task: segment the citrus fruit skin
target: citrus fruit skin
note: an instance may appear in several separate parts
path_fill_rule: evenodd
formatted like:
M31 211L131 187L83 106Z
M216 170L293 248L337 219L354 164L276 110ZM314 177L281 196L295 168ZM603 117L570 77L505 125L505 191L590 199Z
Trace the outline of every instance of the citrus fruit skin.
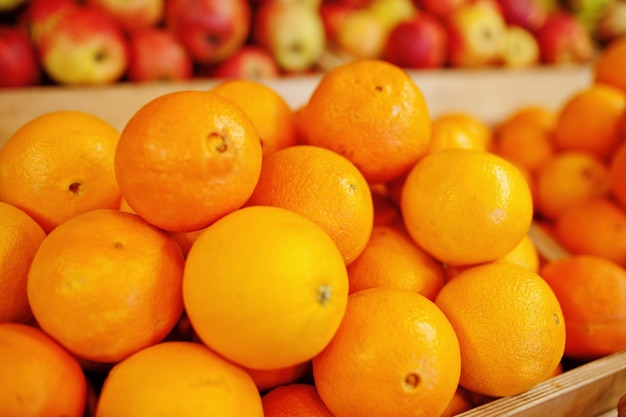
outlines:
M247 368L258 369L273 369L287 367L309 360L326 346L338 328L346 308L348 289L348 275L340 252L328 234L312 221L290 210L271 206L249 206L228 214L210 226L197 238L187 257L183 281L183 295L186 312L199 338L210 347L225 357Z
M31 264L27 286L27 295L36 321L45 331L75 355L91 361L110 363L119 361L138 350L159 342L173 329L183 312L182 283L184 260L179 246L169 235L133 214L110 209L101 209L80 214L60 225L48 235L41 244Z
M120 134L112 125L96 116L78 111L53 111L34 118L20 127L0 149L0 200L20 208L30 216L48 233L61 223L78 214L94 209L119 207L121 195L114 172L114 155Z
M59 416L82 417L85 410L87 390L85 375L76 359L44 332L37 328L28 325L15 323L0 323L0 415L10 417L32 416L37 417Z
M206 415L264 417L260 395L250 377L245 371L221 357L200 343L180 341L162 342L162 343L143 349L115 365L105 379L94 417L116 417L124 415L139 415L149 417L172 415L187 417Z
M28 301L26 289L29 269L36 252L46 235L43 229L28 214L16 207L0 201L0 322L12 322L25 323L32 318L32 312Z
M626 37L620 37L613 41L603 50L594 63L593 68L593 79L595 83L606 84L620 89L626 94L626 76L623 69L626 64Z
M459 347L455 332L446 317L434 303L422 295L408 291L385 288L369 288L350 294L346 312L340 327L332 341L312 362L313 376L319 395L335 417L440 416L452 399L458 386L461 365Z
M168 231L185 232L197 230L207 226L222 216L242 206L252 193L260 174L262 158L262 151L258 135L251 121L239 107L228 99L207 91L178 91L159 96L138 109L129 120L122 131L115 153L115 174L124 199L133 210L151 224Z
M287 417L291 416L322 417L334 417L319 396L314 385L302 383L294 383L277 387L271 390L262 397L264 412L265 417Z
M562 310L556 295L542 277L524 267L515 264L498 262L469 268L461 272L443 287L435 300L436 305L442 310L454 328L458 338L461 352L461 373L459 385L470 391L495 397L514 395L525 391L550 377L564 355L566 330Z
M305 143L328 148L346 157L356 165L370 183L389 181L406 173L418 159L426 153L430 141L431 121L426 101L420 89L404 70L392 64L379 60L359 59L334 68L324 74L311 95L303 111Z
M409 234L420 247L442 262L452 265L463 265L487 262L497 259L513 249L528 231L533 217L533 204L531 191L525 178L513 164L492 153L465 149L450 149L427 155L416 164L408 175L402 188L400 205L405 226Z

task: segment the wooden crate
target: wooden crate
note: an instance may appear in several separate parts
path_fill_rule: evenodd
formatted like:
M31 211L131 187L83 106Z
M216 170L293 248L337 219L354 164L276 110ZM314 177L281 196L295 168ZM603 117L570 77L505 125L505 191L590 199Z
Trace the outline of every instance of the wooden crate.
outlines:
M516 109L525 105L543 105L555 110L559 109L572 94L591 83L591 70L580 66L555 69L540 68L528 70L462 70L409 72L424 94L432 117L450 111L463 111L491 124L497 123ZM621 352L574 368L537 386L522 394L497 400L459 415L463 417L615 417L617 401L626 390L626 352ZM0 148L12 133L29 120L48 111L67 109L80 110L99 116L121 130L132 114L142 105L161 94L184 89L209 89L218 81L212 80L199 80L181 83L151 84L121 84L103 87L40 87L12 90L0 90ZM282 95L294 109L305 103L320 79L320 74L263 81ZM540 240L543 250L554 251L550 241Z

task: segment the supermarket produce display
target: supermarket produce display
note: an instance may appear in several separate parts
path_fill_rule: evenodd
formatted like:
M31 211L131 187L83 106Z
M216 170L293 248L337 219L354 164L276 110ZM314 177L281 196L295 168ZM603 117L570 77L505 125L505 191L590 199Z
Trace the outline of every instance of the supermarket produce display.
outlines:
M487 67L520 68L588 63L609 41L626 32L626 2L622 0L577 1L565 0L227 0L138 0L121 2L112 0L13 0L0 3L0 87L18 87L44 84L85 85L241 76L267 78L323 71L353 58L378 58L411 69L438 69Z

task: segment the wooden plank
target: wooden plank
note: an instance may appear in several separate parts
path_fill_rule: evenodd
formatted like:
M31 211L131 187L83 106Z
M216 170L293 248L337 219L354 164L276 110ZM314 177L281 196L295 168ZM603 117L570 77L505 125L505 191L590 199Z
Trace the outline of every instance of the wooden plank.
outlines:
M459 417L597 417L604 413L610 413L616 408L618 400L626 391L626 351L592 361L577 367L540 384L526 392L517 395L496 400L458 415Z
M575 91L588 85L592 77L588 67L567 67L558 69L540 68L529 70L473 70L413 71L409 72L424 94L432 117L448 111L464 111L489 123L495 123L520 106L530 104L544 105L555 110ZM27 121L48 111L67 109L86 111L103 118L121 130L129 118L142 105L161 94L186 89L208 89L215 85L216 80L196 80L188 82L132 84L124 83L109 86L89 87L39 87L11 90L0 90L0 147L4 144L10 135ZM288 77L262 81L282 95L294 109L305 104L322 75L313 75Z

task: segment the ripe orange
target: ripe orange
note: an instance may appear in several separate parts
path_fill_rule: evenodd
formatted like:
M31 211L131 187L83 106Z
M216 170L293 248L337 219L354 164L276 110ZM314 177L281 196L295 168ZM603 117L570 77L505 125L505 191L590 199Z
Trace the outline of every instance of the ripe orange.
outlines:
M150 223L169 231L185 232L201 229L231 211L243 205L254 189L261 169L262 151L258 135L251 121L239 107L232 102L211 92L199 91L178 91L159 96L138 109L123 129L115 154L115 173L124 198L132 209Z
M626 67L626 36L623 36L613 41L603 49L595 61L593 68L594 82L607 84L619 88L626 93L626 74L623 69Z
M609 174L610 190L612 194L622 207L626 209L626 181L624 180L626 177L626 139L617 149L609 163ZM624 119L626 121L626 115Z
M526 179L513 164L490 152L461 149L451 149L427 155L418 162L406 178L401 195L401 210L407 230L418 245L440 261L453 265L475 264L495 260L513 249L528 231L533 215L532 196Z
M349 264L361 253L367 243L373 224L373 203L370 188L360 171L346 158L330 150L316 146L301 145L290 147L274 153L265 158L257 184L246 205L267 205L288 209L308 218L320 226L333 240L342 254L345 263Z
M500 126L511 123L521 123L525 125L532 125L547 131L551 131L555 127L557 116L557 112L543 105L531 104L525 104L516 109L504 119Z
M369 182L384 182L405 174L427 150L430 139L431 122L426 101L420 89L404 70L392 64L379 60L352 60L327 71L316 86L303 110L305 137L307 143L330 149L346 157L358 167Z
M282 368L270 369L254 369L244 368L252 378L260 392L265 392L276 387L295 383L299 381L310 371L311 365L311 361L307 361Z
M552 374L563 355L565 344L565 326L561 309L556 296L540 275L518 265L507 263L490 263L464 270L442 288L435 301L450 321L459 339L461 355L461 368L460 385L470 391L495 397L512 395L526 391Z
M565 249L574 254L588 254L601 256L626 267L626 211L611 199L607 197L601 197L585 201L571 207L558 217L555 222L554 232L557 240Z
M384 288L370 288L350 294L346 313L338 331L328 346L312 360L313 377L320 396L335 417L357 416L396 417L410 416L414 417L439 416L452 400L458 385L461 363L458 343L455 332L447 319L435 304L422 295L407 291Z
M273 369L291 366L309 360L325 347L336 331L345 311L348 291L348 278L343 258L330 236L312 221L287 209L269 206L251 206L234 211L211 225L197 238L187 257L183 282L183 296L187 314L199 338L210 347L227 358L247 368L260 369Z
M609 158L622 139L618 133L619 120L626 109L626 92L612 86L603 84L593 84L588 87L575 93L567 100L558 113L556 125L554 131L554 144L558 150L571 150L588 152L603 160Z
M125 415L144 416L155 416L174 415L184 417L210 414L218 416L236 416L264 417L260 395L249 375L242 369L222 358L200 343L183 342L164 342L143 349L114 366L104 381L94 417L117 417Z
M32 318L32 314L26 293L27 277L33 257L46 235L42 228L28 215L23 211L9 204L0 202L0 322L17 322L24 323Z
M24 324L12 323L0 323L0 415L8 417L28 416L37 417L59 416L82 417L85 409L87 390L86 380L78 361L41 330Z
M48 232L61 223L80 213L99 208L119 208L121 196L114 172L114 153L120 134L115 128L105 121L93 115L77 111L55 111L36 117L19 128L8 140L0 150L0 200L22 209Z
M169 235L144 221L136 215L109 209L100 209L78 215L59 226L48 235L41 244L32 262L27 285L28 298L35 318L41 327L64 346L79 357L98 362L117 362L140 349L160 341L174 328L183 310L181 287L184 260L179 247Z
M374 226L368 244L358 258L348 266L348 274L350 282L350 294L367 288L380 287L400 289L419 293L432 300L444 284L444 271L442 265L417 245L405 231L392 226Z
M456 111L448 111L439 115L434 119L439 123L451 126L455 126L462 131L469 137L471 145L470 148L480 150L491 150L493 145L494 131L492 127L477 117L466 112Z
M559 151L536 172L535 183L535 206L537 214L551 220L555 219L571 206L591 198L607 195L609 191L609 170L607 165L590 153L578 151Z
M436 152L441 150L453 148L461 148L479 150L485 151L488 150L490 139L485 138L482 132L476 131L473 124L470 125L467 120L474 120L468 114L467 119L462 119L462 113L451 113L443 115L432 120L431 127L431 139L428 149L428 153Z
M296 144L297 139L296 130L295 112L281 95L272 88L258 81L247 79L231 79L222 81L209 90L232 101L241 108L250 119L257 130L262 146L263 156L266 156L276 151Z
M262 400L265 417L293 417L297 416L304 417L335 417L328 409L320 397L314 385L299 383L280 386L275 388L263 395Z
M623 267L607 259L594 255L574 255L549 263L542 267L540 274L552 288L558 299L563 310L567 335L565 347L565 356L585 360L593 359L626 349L626 272Z
M530 172L534 172L547 161L551 158L555 151L554 148L552 130L549 130L535 123L522 121L524 120L520 118L507 120L497 127L494 151L499 155L525 168Z

